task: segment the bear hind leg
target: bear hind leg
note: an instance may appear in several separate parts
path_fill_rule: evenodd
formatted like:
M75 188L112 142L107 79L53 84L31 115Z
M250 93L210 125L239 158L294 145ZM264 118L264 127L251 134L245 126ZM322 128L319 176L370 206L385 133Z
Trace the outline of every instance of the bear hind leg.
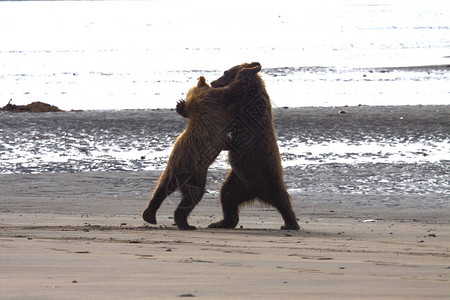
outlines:
M151 224L157 224L156 217L156 213L159 208L164 200L166 198L176 189L173 183L166 174L164 174L154 191L152 197L149 202L147 207L144 211L142 215L143 219L147 222Z
M189 180L179 188L182 195L182 199L174 213L174 219L177 226L180 230L193 230L197 227L189 225L187 220L190 213L200 201L202 199L205 189L206 179L201 182L192 182L192 180Z
M278 210L282 217L285 223L280 229L287 230L299 230L300 227L297 221L296 216L293 210L291 202L290 197L287 191L279 188L273 188L266 192L262 194L259 198L266 203L274 206Z
M222 206L223 214L223 218L220 222L213 223L208 226L210 228L235 228L239 221L239 206L245 202L253 200L255 197L254 193L249 192L245 185L238 177L234 171L230 171L221 188L220 193L220 197Z

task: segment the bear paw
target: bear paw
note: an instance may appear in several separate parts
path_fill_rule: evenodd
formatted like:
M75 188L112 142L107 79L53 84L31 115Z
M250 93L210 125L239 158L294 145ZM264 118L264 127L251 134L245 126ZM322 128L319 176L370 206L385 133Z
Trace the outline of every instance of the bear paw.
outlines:
M177 103L176 108L177 109L175 109L177 113L185 118L188 118L188 114L186 108L186 100L179 100Z
M229 222L227 222L223 220L218 222L210 224L208 227L209 228L226 228L231 229L235 228L237 224L232 224Z
M287 224L283 225L280 229L285 230L299 230L300 228L300 226L296 223L292 224Z
M187 224L185 225L177 225L180 230L196 230L196 228L197 227L193 226Z
M145 221L151 224L155 224L157 223L156 218L156 214L148 209L147 209L143 212L142 216Z

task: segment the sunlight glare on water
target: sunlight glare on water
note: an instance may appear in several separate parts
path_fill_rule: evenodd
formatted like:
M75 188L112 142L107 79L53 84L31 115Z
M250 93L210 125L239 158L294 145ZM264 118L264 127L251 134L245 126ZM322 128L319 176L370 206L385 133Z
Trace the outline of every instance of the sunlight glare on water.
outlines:
M448 37L450 26L450 2L446 1L315 1L302 4L297 1L251 1L230 1L218 8L210 0L170 1L155 0L151 1L40 1L0 2L0 105L12 99L14 104L25 104L35 101L42 101L56 105L63 109L172 108L202 74L211 82L230 67L243 62L260 61L264 69L262 73L275 106L322 106L366 104L370 105L449 104L448 69L432 69L400 70L393 79L391 73L369 72L368 68L443 65L450 64L450 41ZM303 67L326 67L304 71Z

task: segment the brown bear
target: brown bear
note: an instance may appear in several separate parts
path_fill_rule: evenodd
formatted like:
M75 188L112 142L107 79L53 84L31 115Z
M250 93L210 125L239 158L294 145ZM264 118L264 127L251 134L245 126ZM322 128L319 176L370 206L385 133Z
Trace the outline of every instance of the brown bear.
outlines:
M234 119L221 134L224 147L222 150L229 150L229 161L232 167L221 187L220 196L223 212L223 219L216 223L210 224L209 228L235 228L239 221L239 207L243 204L251 202L257 199L267 204L272 205L281 213L285 223L282 229L299 229L295 214L292 208L290 197L286 189L283 178L283 171L274 128L270 99L265 88L265 84L258 73L261 68L259 63L245 64L234 67L224 72L223 76L211 83L213 90L229 89L236 98L228 101L233 103L232 109L227 109L234 115ZM185 111L182 101L177 106L177 112L183 116L191 118Z
M187 219L189 214L201 199L205 190L207 169L223 148L228 148L221 133L226 131L227 126L232 123L235 113L240 105L238 100L240 92L245 89L243 80L239 80L239 76L236 76L236 84L232 83L226 87L214 89L207 85L203 76L199 80L197 86L190 89L187 95L186 100L177 106L177 111L184 116L189 117L186 129L176 140L166 168L160 177L157 185L146 209L143 213L143 219L152 224L156 224L156 212L165 198L176 190L180 190L182 197L181 201L175 211L174 218L176 225L183 230L196 229L188 224ZM250 72L256 72L260 70L246 69L242 71L242 76Z

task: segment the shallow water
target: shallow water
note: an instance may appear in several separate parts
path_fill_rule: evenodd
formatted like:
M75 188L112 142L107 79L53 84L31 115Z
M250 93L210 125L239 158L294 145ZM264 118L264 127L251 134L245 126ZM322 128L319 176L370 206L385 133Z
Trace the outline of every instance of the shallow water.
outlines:
M169 110L125 110L121 111L94 111L34 114L0 113L0 173L78 172L82 171L141 170L162 170L165 166L176 137L184 130L186 120ZM323 164L401 163L440 163L449 161L450 113L450 106L370 107L326 108L275 109L274 113L279 145L284 167L293 167ZM212 169L228 169L224 150L216 162L212 165ZM344 114L338 112L345 110Z

